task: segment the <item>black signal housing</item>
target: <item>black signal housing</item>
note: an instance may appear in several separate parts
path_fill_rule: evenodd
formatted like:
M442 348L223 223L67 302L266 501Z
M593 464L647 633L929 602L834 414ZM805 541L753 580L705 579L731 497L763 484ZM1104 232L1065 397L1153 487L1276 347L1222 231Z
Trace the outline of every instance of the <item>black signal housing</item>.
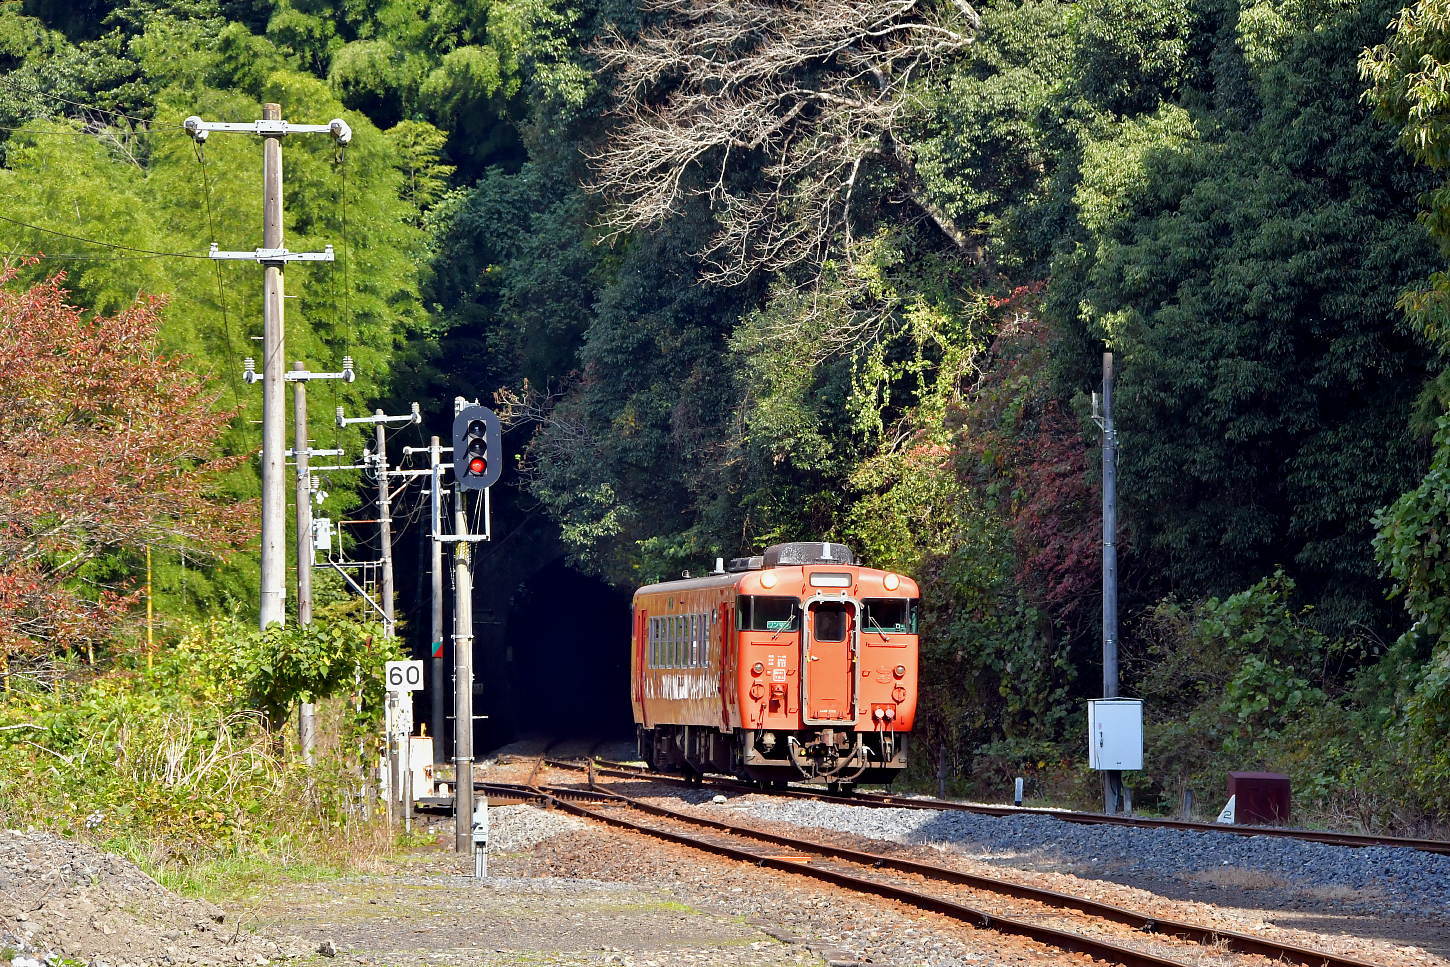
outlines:
M455 478L458 487L463 490L483 490L495 483L501 475L503 464L500 423L496 414L489 408L475 404L464 407L455 417L453 428L453 454Z

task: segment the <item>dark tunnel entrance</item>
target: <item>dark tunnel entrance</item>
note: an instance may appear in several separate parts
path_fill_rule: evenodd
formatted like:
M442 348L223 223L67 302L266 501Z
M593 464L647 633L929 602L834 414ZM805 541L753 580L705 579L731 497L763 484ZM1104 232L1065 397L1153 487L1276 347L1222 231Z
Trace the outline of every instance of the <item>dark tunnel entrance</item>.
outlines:
M496 623L481 635L477 655L482 672L477 713L489 716L480 729L480 754L528 734L557 739L616 739L632 737L633 728L629 697L630 595L556 561L547 565L514 590L505 613L490 616Z

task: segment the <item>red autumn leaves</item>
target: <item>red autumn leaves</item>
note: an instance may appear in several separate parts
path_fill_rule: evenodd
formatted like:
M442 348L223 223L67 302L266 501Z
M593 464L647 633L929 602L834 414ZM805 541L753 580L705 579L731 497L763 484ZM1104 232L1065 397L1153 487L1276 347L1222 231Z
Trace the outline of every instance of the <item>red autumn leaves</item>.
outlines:
M108 639L139 593L131 575L146 546L209 556L234 543L237 531L231 510L209 495L218 473L237 461L215 459L217 437L233 415L216 409L216 397L204 378L157 350L160 303L145 298L114 316L88 315L67 303L60 276L24 289L14 284L16 268L0 269L0 654L60 652Z

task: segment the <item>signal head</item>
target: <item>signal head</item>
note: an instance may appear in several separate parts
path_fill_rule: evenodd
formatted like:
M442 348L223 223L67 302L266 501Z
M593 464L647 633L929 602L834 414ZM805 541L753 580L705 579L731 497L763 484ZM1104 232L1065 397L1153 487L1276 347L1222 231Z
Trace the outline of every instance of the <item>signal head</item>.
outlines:
M453 438L454 446L454 468L456 485L463 490L483 490L498 481L502 468L501 430L497 416L489 409L480 405L465 406L455 417Z

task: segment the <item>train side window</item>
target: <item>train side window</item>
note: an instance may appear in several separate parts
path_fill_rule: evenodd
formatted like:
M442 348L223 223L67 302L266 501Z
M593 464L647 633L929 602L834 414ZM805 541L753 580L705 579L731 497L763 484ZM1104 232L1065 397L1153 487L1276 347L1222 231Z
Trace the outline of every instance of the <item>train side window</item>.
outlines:
M671 639L669 659L669 667L674 668L679 666L679 657L682 626L682 617L677 615L672 617Z
M649 667L656 667L657 663L657 648L658 644L657 625L658 618L648 618L647 630L648 638L648 663Z
M799 630L800 616L799 600L793 597L773 596L741 596L740 630L780 632L784 631L793 632Z
M870 632L917 634L919 599L893 598L868 598L863 600L864 609L863 630Z

